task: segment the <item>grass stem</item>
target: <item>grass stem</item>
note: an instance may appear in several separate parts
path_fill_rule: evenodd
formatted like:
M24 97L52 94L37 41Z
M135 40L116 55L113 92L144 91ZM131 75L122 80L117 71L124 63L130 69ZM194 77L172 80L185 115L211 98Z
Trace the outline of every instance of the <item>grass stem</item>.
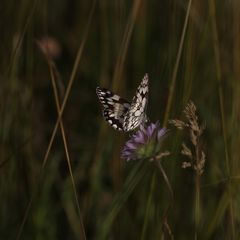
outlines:
M213 43L215 58L216 71L217 75L218 87L218 92L219 100L221 115L221 119L223 135L224 143L225 157L225 161L228 180L229 180L227 189L229 193L229 206L230 224L232 239L235 239L235 235L234 212L233 206L232 187L230 165L230 164L227 141L226 122L225 118L224 103L222 85L222 80L221 65L220 58L219 43L217 26L216 21L216 20L215 0L211 0L210 2L209 0L211 17L213 39Z
M166 107L163 125L166 126L167 122L169 118L171 108L172 104L173 98L176 82L177 75L179 66L180 59L182 54L183 44L185 39L186 31L188 23L190 12L192 1L193 0L189 0L186 14L182 32L178 50L177 57L176 61L174 66L173 73L169 89L169 94Z

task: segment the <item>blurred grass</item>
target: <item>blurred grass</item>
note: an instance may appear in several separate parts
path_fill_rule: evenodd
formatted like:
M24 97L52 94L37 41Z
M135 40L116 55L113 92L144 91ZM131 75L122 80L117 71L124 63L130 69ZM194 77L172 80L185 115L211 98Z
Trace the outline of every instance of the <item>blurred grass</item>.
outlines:
M194 101L202 120L207 127L203 142L207 155L207 163L199 185L200 213L196 238L195 191L195 180L193 171L180 168L183 158L180 154L182 136L174 132L169 137L167 145L172 154L162 162L174 191L174 205L169 211L168 222L175 239L236 239L240 239L240 196L239 191L240 169L239 153L240 135L239 129L240 111L240 3L236 1L193 1L191 7L178 67L173 85L174 72L189 1L158 1L154 0L114 1L92 1L3 1L1 5L0 25L2 30L0 49L1 54L0 69L0 182L1 205L0 210L0 239L84 239L84 231L87 239L161 239L165 212L171 200L166 184L159 171L150 163L124 162L120 157L122 147L128 136L111 129L102 119L95 91L96 86L107 87L130 100L144 73L148 71L150 80L150 97L147 111L151 120L164 122L164 118L179 118L183 108L190 98ZM58 98L54 98L49 66L36 41L42 42L44 38L53 40L53 51L50 57L56 65L59 75L55 80ZM64 148L60 127L56 133L52 146L46 153L58 115L62 115L62 120L66 140ZM57 99L65 107L63 113L55 105ZM66 145L70 160L66 162ZM78 224L82 220L83 226Z

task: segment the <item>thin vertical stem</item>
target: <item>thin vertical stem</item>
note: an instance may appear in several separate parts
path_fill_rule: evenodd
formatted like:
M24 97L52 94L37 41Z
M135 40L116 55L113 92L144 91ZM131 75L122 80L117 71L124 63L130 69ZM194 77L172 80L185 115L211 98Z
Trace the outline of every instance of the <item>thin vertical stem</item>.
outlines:
M197 171L196 173L195 180L195 235L194 239L197 240L198 238L199 227L200 219L200 173L199 175Z
M119 83L122 76L123 69L124 63L129 45L130 40L133 32L134 25L136 21L137 17L140 7L142 0L134 0L132 10L130 15L129 18L124 35L120 50L120 52L116 65L113 80L114 78L113 83ZM113 90L115 87L116 86L113 86Z
M182 53L183 45L185 39L186 31L188 23L192 1L193 0L189 0L186 14L183 28L180 41L178 50L177 57L174 68L171 82L169 91L169 95L167 103L167 105L164 118L164 126L166 125L169 117L170 111L172 104L173 96L175 88L176 80L177 75L178 71L179 64Z
M168 216L168 213L171 206L173 205L174 201L174 196L172 188L168 178L162 166L160 159L155 158L157 159L155 159L156 164L160 171L166 183L171 196L171 200L172 200L169 204L167 210L166 210L163 218L163 222L162 226L163 230L162 235L162 239L165 239L165 234L166 234L173 240L174 238L173 233L172 235L171 229L169 225L167 220Z
M149 214L152 199L153 191L154 191L155 183L156 176L155 173L152 177L151 182L150 191L147 202L147 207L145 215L144 222L141 235L141 240L145 240L144 239L146 233L147 225L147 221L149 216L147 215L149 215L148 212Z
M66 91L62 104L59 110L58 117L57 121L56 122L46 151L44 156L43 161L41 168L41 174L40 172L39 183L42 178L46 163L53 143L59 124L67 102L69 96L74 82L77 71L82 55L88 35L89 30L96 4L96 0L94 0L89 16L88 21L86 27L85 33L83 36L83 38L78 50L75 60L73 68L71 73L69 82ZM33 198L34 198L37 191L37 189L36 188L34 192L31 196L30 200L24 213L24 216L17 234L16 240L20 239L21 236L28 216L33 202Z
M43 161L42 168L44 168L54 139L63 113L69 96L74 82L77 71L81 57L82 57L83 52L87 38L90 26L90 22L91 23L94 10L95 10L96 0L94 0L92 7L86 27L85 33L83 36L83 38L78 50L73 67L70 77L70 79L66 89L66 92L61 106L57 120L55 124L54 129L52 133L51 138L49 142L45 156Z
M198 239L199 229L199 225L201 217L200 214L201 214L200 207L200 185L201 173L199 169L198 168L200 160L199 151L199 139L197 139L197 142L195 148L196 160L196 164L197 168L195 172L196 173L195 178L195 235L194 239L196 240Z
M159 159L157 160L156 161L157 165L166 183L172 199L173 201L174 197L174 196L172 188L168 178L163 168Z
M77 193L76 186L73 175L71 163L66 136L64 127L63 122L61 117L60 120L60 128L62 136L64 146L67 162L71 180L73 188L75 200L76 202L78 213L80 221L81 236L81 240L82 239L86 240L86 237L84 225L80 208L80 206ZM49 61L48 61L51 78L54 93L55 101L56 105L58 114L60 113L60 104L59 97L56 84L56 80L54 75L54 71L56 71L55 65Z
M227 143L226 124L225 118L224 103L222 85L222 78L221 67L220 58L219 43L217 27L216 21L215 2L214 0L210 0L209 3L212 24L213 42L214 51L217 76L218 86L218 91L220 107L221 115L221 119L223 135L224 142L225 158L226 169L228 178L228 182L229 204L229 208L230 220L232 239L235 239L235 234L234 213L233 205L232 192L232 184L231 180L230 163L228 149Z

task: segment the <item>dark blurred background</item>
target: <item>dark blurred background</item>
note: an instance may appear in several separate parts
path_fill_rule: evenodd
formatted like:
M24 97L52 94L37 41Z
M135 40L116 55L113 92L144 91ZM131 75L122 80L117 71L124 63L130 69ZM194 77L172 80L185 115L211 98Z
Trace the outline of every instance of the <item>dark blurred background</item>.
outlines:
M175 239L240 239L239 181L240 177L239 145L240 95L240 4L239 0L205 1L170 0L95 0L84 1L68 0L32 0L8 1L2 0L0 4L0 156L0 239L84 239L84 232L87 239L163 239L165 214L171 200L166 184L158 170L150 162L140 169L137 161L127 163L120 158L124 142L130 136L114 130L103 120L99 103L95 91L97 86L107 87L130 101L144 74L149 73L150 92L147 113L152 122L159 120L162 125L169 119L181 118L184 107L190 99L196 104L199 120L207 126L202 139L206 155L205 171L201 177L201 215L196 238L194 170L180 168L184 158L180 153L183 136L174 129L168 139L167 148L172 154L162 162L174 192L174 204L168 212L168 224ZM56 84L59 102L66 101L62 119L71 168L67 159L62 134L59 127L49 152L47 151L58 116L52 81ZM171 239L170 229L166 235Z

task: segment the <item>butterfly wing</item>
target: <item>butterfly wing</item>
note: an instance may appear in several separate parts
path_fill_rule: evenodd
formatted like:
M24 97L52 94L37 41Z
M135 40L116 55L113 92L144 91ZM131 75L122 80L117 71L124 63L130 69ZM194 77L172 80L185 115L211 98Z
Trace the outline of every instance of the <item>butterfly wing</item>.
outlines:
M138 88L130 106L128 110L124 116L123 123L123 130L125 131L129 131L133 130L139 126L140 124L144 122L146 118L145 111L147 105L148 95L148 88L149 90L148 81L148 76L146 73L141 83Z
M123 131L123 126L124 116L128 110L130 106L130 103L126 100L115 94L109 90L108 90L104 88L97 87L96 92L103 109L103 115L106 121L115 129L121 131Z

